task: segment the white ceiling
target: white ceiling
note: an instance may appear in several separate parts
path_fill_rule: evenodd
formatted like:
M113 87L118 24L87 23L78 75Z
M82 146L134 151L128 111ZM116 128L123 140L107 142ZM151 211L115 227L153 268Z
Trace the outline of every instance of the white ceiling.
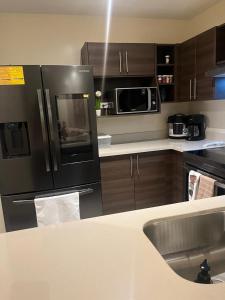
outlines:
M194 16L220 1L221 0L112 0L113 4L113 14L119 16L151 17L160 18L174 18L179 19L190 18ZM105 15L107 2L111 0L0 0L0 12L21 13L40 13L63 14L99 15Z

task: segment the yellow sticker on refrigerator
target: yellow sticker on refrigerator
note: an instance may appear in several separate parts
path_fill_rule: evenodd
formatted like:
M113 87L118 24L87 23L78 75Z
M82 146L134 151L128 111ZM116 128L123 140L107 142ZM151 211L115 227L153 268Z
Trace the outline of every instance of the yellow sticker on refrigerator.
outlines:
M23 85L25 84L23 68L22 66L0 66L0 85Z

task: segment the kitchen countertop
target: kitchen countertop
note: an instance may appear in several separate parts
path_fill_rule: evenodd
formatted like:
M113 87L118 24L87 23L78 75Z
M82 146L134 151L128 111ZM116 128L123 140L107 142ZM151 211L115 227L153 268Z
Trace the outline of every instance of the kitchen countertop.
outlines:
M198 150L207 148L211 148L225 146L225 144L223 141L211 140L193 141L182 140L164 139L159 140L155 140L139 142L126 143L122 144L116 144L103 148L99 148L99 156L102 157L121 155L128 154L148 152L154 151L167 150L174 150L182 152L187 151Z
M199 300L224 299L225 289L225 283L213 285L202 285L190 282L178 276L167 264L144 234L142 228L147 221L166 217L203 212L208 210L225 209L225 196L152 208L67 223L56 226L50 226L1 234L0 239L0 293L1 299L8 300L102 300L173 300L178 299L187 300L194 299Z

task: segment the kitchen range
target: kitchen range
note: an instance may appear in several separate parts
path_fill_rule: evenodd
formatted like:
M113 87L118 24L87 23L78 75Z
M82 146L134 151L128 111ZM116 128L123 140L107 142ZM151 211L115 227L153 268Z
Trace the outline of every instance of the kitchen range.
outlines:
M214 195L216 196L225 195L225 168L224 170L225 164L225 149L223 146L222 148L206 149L201 150L189 151L184 153L184 157L185 165L184 164L185 172L186 194L186 200L188 200L188 180L189 174L193 171L208 177L215 181L214 186Z

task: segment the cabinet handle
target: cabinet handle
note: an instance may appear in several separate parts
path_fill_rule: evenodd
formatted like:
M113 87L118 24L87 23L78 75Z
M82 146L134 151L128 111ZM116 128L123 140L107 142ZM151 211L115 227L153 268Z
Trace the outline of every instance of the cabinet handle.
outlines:
M190 100L192 100L192 79L190 79Z
M139 163L139 155L137 153L137 170L138 176L140 176Z
M126 72L128 73L129 72L128 63L128 51L125 52L126 66Z
M131 154L130 157L130 176L133 177L133 158Z
M53 159L54 171L58 171L58 165L56 155L56 150L54 138L54 134L53 119L51 106L50 95L49 89L45 89L45 93L47 104L48 117L49 121L50 134L51 144L53 148Z
M197 81L195 76L194 81L194 100L196 100L197 96Z
M122 71L122 55L120 50L119 52L119 68L120 74Z

